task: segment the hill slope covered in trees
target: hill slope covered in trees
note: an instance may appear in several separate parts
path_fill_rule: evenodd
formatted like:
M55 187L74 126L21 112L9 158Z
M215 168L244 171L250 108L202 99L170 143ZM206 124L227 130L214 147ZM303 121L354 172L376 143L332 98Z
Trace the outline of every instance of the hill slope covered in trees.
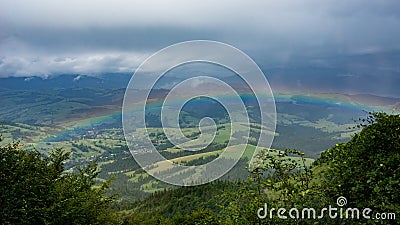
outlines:
M55 149L48 158L35 151L24 151L18 143L4 145L0 149L0 185L1 224L8 224L184 224L340 224L396 224L400 221L396 216L400 215L400 164L400 115L381 113L371 113L367 118L360 121L361 132L353 136L350 141L338 144L322 153L310 168L305 162L304 154L300 151L287 149L282 151L272 150L265 150L260 153L256 162L249 170L251 174L247 180L235 181L218 181L204 185L157 192L142 200L131 202L114 201L112 196L107 196L106 191L110 183L96 184L95 179L98 174L95 162L73 172L66 172L62 162L69 157L68 153ZM265 217L259 216L266 204L270 208L314 208L316 212L315 219L312 213L306 217L282 219L274 212ZM334 219L327 216L318 217L325 206L338 206L337 197L345 197L347 202L343 207L344 213ZM352 211L346 211L346 207L362 209L371 208L370 219L360 216Z

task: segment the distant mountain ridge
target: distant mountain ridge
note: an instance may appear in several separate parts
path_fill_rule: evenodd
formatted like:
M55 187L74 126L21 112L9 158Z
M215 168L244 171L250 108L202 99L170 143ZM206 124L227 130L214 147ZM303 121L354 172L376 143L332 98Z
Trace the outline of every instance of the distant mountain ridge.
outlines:
M75 74L67 74L55 76L51 76L47 78L37 77L38 76L26 77L14 77L0 78L0 90L42 90L49 89L72 88L98 88L107 89L126 88L127 85L132 75L127 73L114 73L110 74L103 74L98 76L94 76Z
M125 89L127 86L133 74L129 73L109 73L105 74L100 74L95 76L78 74L66 74L54 76L50 76L46 78L35 76L27 77L12 77L0 78L0 92L27 91L40 91L47 90L70 89L77 89L81 88L88 89ZM291 91L280 91L278 87L273 94L279 98L281 94L285 95L287 94L291 95L310 96L318 95L320 97L332 100L344 98L351 102L356 102L365 105L375 106L398 107L400 102L400 98L396 97L382 96L374 94L367 94L363 93L353 94L349 94L338 92L321 92L309 90L305 92L300 92L295 90ZM153 88L163 92L169 89L175 85L185 80L185 75L183 77L176 74L173 76L162 77ZM222 76L219 79L233 87L236 90L240 92L245 92L250 91L249 87L243 85L243 81L238 76ZM182 74L187 74L187 71L182 71Z

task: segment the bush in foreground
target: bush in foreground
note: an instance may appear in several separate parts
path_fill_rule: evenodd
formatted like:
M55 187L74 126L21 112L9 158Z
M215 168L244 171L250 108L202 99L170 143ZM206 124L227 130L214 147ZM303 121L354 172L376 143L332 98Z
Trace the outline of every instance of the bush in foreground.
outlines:
M0 147L0 224L115 224L116 220L115 214L108 209L113 200L113 197L105 197L106 190L109 185L109 181L96 188L94 180L98 173L96 164L92 163L84 168L78 168L79 173L66 173L62 162L69 158L69 154L59 149L53 150L48 157L44 157L38 151L24 151L18 143L14 143Z

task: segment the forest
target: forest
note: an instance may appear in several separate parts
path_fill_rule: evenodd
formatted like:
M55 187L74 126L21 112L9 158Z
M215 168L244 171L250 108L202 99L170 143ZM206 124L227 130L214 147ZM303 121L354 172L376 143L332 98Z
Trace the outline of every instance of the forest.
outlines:
M0 224L398 224L400 209L400 114L377 112L373 112L360 119L356 125L361 131L353 135L349 141L337 144L321 153L319 158L309 165L302 151L291 149L277 150L267 149L260 151L255 162L247 169L248 175L245 179L229 180L218 180L204 185L160 190L137 200L117 200L117 193L110 194L109 188L116 178L111 176L104 182L99 182L97 178L100 172L96 160L67 171L64 162L71 157L67 149L54 148L48 156L37 151L24 149L20 143L14 142L0 146ZM312 211L305 215L294 216L286 211L286 219L275 211L259 216L267 204L269 209L313 208L317 213L313 215ZM319 213L329 206L339 207L340 214L333 218L327 212L323 217ZM361 209L371 209L367 217ZM210 158L201 158L197 163ZM356 207L360 212L354 211Z

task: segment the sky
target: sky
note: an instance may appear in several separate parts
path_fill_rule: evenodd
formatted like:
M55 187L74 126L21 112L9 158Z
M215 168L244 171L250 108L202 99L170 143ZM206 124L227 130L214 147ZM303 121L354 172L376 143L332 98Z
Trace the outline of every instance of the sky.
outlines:
M349 88L354 87L354 83L363 80L370 80L368 88L380 87L374 92L393 96L399 94L395 87L400 85L400 1L394 0L349 0L345 1L327 0L287 0L273 1L245 0L161 1L150 0L144 1L136 1L72 0L68 1L56 0L0 0L0 77L19 76L47 76L70 73L79 74L94 74L113 72L134 72L140 63L156 51L169 45L183 41L202 39L224 42L242 50L255 60L277 83L281 78L281 83L291 80L294 85L307 87L303 83L315 85L324 78L317 74L319 70L331 79L349 83ZM291 70L296 69L303 72L295 73ZM317 69L310 72L310 67Z

